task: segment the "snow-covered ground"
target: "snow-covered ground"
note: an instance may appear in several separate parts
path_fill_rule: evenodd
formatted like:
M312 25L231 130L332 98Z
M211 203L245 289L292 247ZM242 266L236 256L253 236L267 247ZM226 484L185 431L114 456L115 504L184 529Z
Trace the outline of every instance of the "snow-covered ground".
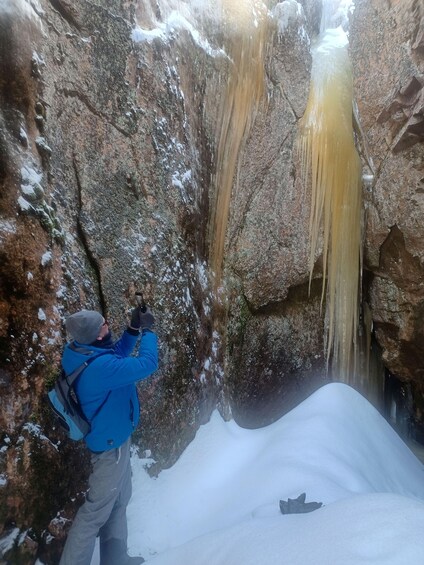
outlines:
M155 479L150 478L145 469L146 461L133 456L133 496L128 509L129 533L129 553L142 556L153 565L318 565L345 565L362 564L407 565L424 563L424 467L382 417L362 396L344 384L334 383L322 388L274 424L258 430L244 430L233 422L224 422L218 413L214 413L209 423L200 428L195 438L172 468L164 471ZM321 501L324 507L307 514L281 515L278 500L296 497L306 491L306 501ZM96 554L91 565L99 563Z

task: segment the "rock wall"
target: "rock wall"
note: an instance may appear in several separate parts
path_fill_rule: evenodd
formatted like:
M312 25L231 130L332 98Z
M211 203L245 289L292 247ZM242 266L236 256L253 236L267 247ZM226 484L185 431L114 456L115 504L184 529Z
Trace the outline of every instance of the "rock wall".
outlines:
M216 358L220 338L212 335L210 316L213 306L206 265L207 249L206 239L215 99L207 93L225 70L225 57L191 31L189 25L165 25L165 15L158 11L149 17L148 3L80 0L18 0L0 6L0 350L0 535L9 536L11 562L33 562L37 550L44 563L54 563L68 524L84 492L89 463L81 445L71 445L51 423L44 393L57 372L65 337L63 323L65 316L83 307L101 309L117 334L124 329L133 291L140 288L156 314L161 363L157 374L141 386L142 427L135 441L156 460L151 472L173 463L218 402L220 373ZM139 27L141 21L151 33Z
M412 407L417 425L423 423L424 361L424 225L422 220L424 212L424 10L422 2L411 0L386 2L357 0L351 22L351 49L355 78L355 89L363 130L368 143L368 152L374 161L375 177L365 194L366 206L365 229L365 277L369 282L366 297L371 307L375 336L383 351L383 362L390 373L405 382L411 383L414 399Z
M298 162L294 148L298 118L303 114L309 86L309 39L319 31L319 13L311 11L311 4L303 2L303 15L292 1L275 4L274 11L277 29L267 67L268 103L259 114L243 154L238 181L233 192L232 211L227 243L227 270L231 288L227 359L228 388L234 416L245 425L261 425L275 419L326 379L323 356L323 323L319 302L319 267L308 298L307 278L309 196L300 183ZM413 388L406 408L414 413L415 428L422 426L424 410L423 395L423 265L423 112L423 39L424 11L421 3L413 0L383 2L357 1L350 17L350 47L355 78L355 92L362 129L358 126L357 141L363 158L364 174L364 214L363 335L360 339L368 349L359 360L363 371L370 355L365 335L371 319L374 352L382 350L382 360L387 374L400 379ZM377 387L377 383L361 385L361 391Z
M310 296L308 292L309 225L310 195L301 184L300 165L296 150L297 124L305 109L309 90L311 63L310 40L319 33L320 14L316 3L303 2L303 9L295 2L281 2L274 6L274 35L267 62L267 98L258 114L242 155L237 183L233 191L230 223L228 231L226 264L230 290L226 362L229 394L233 415L238 422L247 426L263 425L277 419L327 380L323 351L323 317L320 310L321 283L319 278L312 286Z
M278 5L267 64L269 103L259 115L243 156L240 190L235 197L229 234L230 295L228 379L223 380L221 337L214 320L226 320L227 301L213 302L207 267L209 206L214 165L217 114L229 63L220 46L219 30L215 33L213 11L203 19L204 37L181 12L176 19L172 3L75 0L21 0L6 4L0 12L0 184L0 237L1 241L0 332L1 441L0 448L0 533L11 542L8 559L31 563L37 553L46 563L55 562L72 515L83 497L88 469L88 457L81 446L70 444L53 426L44 394L57 372L65 338L63 318L82 307L101 309L116 333L123 330L133 291L141 288L157 315L161 365L154 379L141 384L142 425L135 439L142 450L149 450L156 461L151 473L173 463L217 403L224 412L230 395L234 412L243 420L244 407L257 397L264 408L256 424L269 420L269 396L277 388L287 400L285 408L297 400L296 390L308 384L313 367L320 364L322 350L317 289L311 302L306 296L305 225L308 211L293 162L294 128L306 102L310 68L308 34L316 33L320 15L313 1L305 0L302 13L292 1ZM306 343L297 341L311 315L317 329ZM275 418L282 410L278 401L272 410ZM263 198L276 205L263 211ZM267 254L271 259L260 264L254 260ZM261 232L259 248L251 244ZM248 367L245 389L240 383Z

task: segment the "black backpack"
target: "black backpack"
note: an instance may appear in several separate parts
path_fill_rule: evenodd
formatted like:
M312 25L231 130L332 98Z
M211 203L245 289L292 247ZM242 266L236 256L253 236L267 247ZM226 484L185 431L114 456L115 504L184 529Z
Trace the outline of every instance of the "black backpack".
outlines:
M76 441L83 439L91 431L91 425L83 413L80 403L74 388L74 384L83 371L87 368L90 363L99 357L112 351L108 350L100 353L87 359L83 364L78 367L68 376L62 368L53 388L48 394L48 397L58 424L65 430L69 438ZM89 349L80 348L73 343L69 344L73 350L87 354L92 353ZM95 415L97 414L107 400L108 396L98 409Z

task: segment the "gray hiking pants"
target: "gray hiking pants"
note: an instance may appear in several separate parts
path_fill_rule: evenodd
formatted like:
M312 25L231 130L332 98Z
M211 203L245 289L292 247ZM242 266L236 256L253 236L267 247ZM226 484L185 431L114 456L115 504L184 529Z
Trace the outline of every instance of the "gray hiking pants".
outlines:
M93 469L89 479L89 490L85 502L78 511L71 528L60 561L60 565L90 565L97 535L101 536L99 542L104 543L111 538L123 542L125 549L127 542L127 531L126 508L131 496L130 440L128 440L119 448L97 454L92 454L91 458Z

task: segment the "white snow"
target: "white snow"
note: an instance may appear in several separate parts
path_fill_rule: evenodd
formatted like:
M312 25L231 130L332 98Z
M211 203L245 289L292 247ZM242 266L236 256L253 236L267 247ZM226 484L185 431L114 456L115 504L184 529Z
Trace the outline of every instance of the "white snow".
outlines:
M192 178L192 173L191 169L189 169L185 171L182 176L182 182L184 183L191 182Z
M31 204L24 198L21 196L20 196L17 201L19 206L22 211L27 211L33 208Z
M39 18L44 12L38 0L2 0L0 3L0 13L4 13L14 15L23 16L36 19L38 22Z
M25 196L31 197L35 196L35 192L33 187L29 185L21 185L22 191Z
M336 49L344 49L348 44L348 38L346 34L341 26L333 29L327 29L321 36L315 47L312 51L313 57L316 59L324 59L324 56L330 57ZM331 61L329 64L333 63Z
M52 262L53 256L52 258L52 253L51 251L47 251L42 255L41 260L41 265L44 267L51 264Z
M40 66L45 66L45 61L43 57L39 55L36 51L33 51L32 56L32 61L35 63ZM45 139L43 138L36 138L39 139Z
M12 548L18 536L20 531L19 528L12 528L10 532L7 533L4 538L1 539L0 544L0 555L2 555L8 551Z
M206 290L208 286L208 278L206 262L200 262L197 258L196 265L197 276L203 290Z
M172 185L177 188L182 189L185 187L183 185L179 178L179 173L177 172L175 172L172 177Z
M23 182L21 185L21 189L24 196L18 198L18 203L21 209L25 211L29 210L32 206L25 197L32 201L36 195L44 192L40 183L42 179L42 173L38 173L31 165L27 164L22 166L21 171L21 177Z
M321 22L321 32L331 28L336 28L340 26L346 31L349 29L349 16L354 10L354 0L323 0L323 6Z
M200 33L189 20L176 10L172 10L164 22L155 22L157 27L150 29L144 29L137 25L132 31L132 40L137 43L142 42L152 43L156 39L166 42L174 36L177 31L183 30L188 31L195 43L211 57L215 57L226 56L222 49L214 49L210 44Z
M129 536L129 554L142 556L153 565L293 565L407 565L423 563L424 499L424 467L390 426L364 398L346 384L334 383L320 389L295 409L270 426L254 430L241 429L234 421L224 422L216 411L209 422L200 428L195 438L172 468L162 471L156 479L150 478L145 469L147 462L133 455L133 495L128 508ZM308 514L281 515L278 502L306 492L306 501L321 501L325 506ZM91 565L99 563L97 552Z
M157 28L149 30L140 28L141 27L135 27L132 32L132 40L136 42L146 42L151 43L154 39L158 38L165 41L166 37L165 32L163 28Z
M21 171L21 177L25 184L29 185L33 185L36 183L40 183L42 179L42 173L38 173L31 165L27 164L22 166Z
M66 295L66 287L63 285L61 285L56 293L56 297L60 299L65 297Z
M41 308L39 308L38 313L38 318L40 321L44 321L48 318L47 317L43 309Z
M8 236L16 233L16 223L12 220L0 219L0 243L4 243Z
M26 132L23 126L21 126L20 129L19 135L21 140L25 141L28 145L28 137Z
M279 33L283 34L289 26L291 22L295 23L301 21L305 19L303 8L301 4L295 0L285 0L276 5L273 10L273 17L277 19Z
M317 40L312 49L312 81L319 92L329 80L334 80L334 76L344 76L346 82L349 80L351 66L348 49L348 36L341 26L328 29L319 35Z
M26 422L22 428L22 430L28 432L31 436L38 437L40 440L48 442L51 445L57 450L58 449L57 445L52 442L46 435L44 435L40 426L31 422ZM20 440L24 441L24 437L20 435Z

